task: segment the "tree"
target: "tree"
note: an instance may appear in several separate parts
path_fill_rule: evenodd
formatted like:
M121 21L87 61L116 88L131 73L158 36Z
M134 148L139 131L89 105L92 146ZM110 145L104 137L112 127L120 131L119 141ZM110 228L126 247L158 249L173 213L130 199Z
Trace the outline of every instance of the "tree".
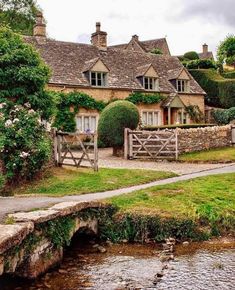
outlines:
M25 35L32 35L33 31L33 27L35 23L36 15L36 14L39 9L36 4L35 0L0 0L0 24L2 24L10 27L13 31L24 34Z
M33 178L36 174L48 160L51 150L50 141L41 122L42 118L48 119L53 111L53 100L52 95L47 93L44 89L50 75L49 69L43 62L36 50L30 45L25 43L19 35L6 28L0 29L0 158L4 164L4 171L8 184L14 182L14 183L23 179L28 179Z
M218 60L221 64L225 63L228 65L233 65L235 69L235 35L228 35L225 39L225 40L221 42L218 48L217 52L217 56Z
M108 105L102 112L100 116L98 127L98 132L100 141L106 145L113 147L113 154L116 155L121 146L123 148L124 138L124 128L136 129L139 122L139 113L137 107L129 101L123 101L119 100L121 101L116 101Z
M199 56L197 52L193 51L188 51L190 52L186 52L184 55L184 59L187 60L194 60L199 59Z

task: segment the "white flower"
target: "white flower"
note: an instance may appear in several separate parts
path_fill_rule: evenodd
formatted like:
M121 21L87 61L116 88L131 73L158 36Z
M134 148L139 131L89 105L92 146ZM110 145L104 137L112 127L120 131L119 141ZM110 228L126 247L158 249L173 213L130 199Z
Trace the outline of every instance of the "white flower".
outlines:
M27 108L31 108L31 104L28 102L23 105Z
M24 152L21 152L20 157L24 159L27 158L30 154L26 152L22 151Z
M18 118L16 118L13 120L13 124L14 124L20 121Z
M5 123L5 127L11 127L12 125L12 121L8 119Z
M32 109L31 109L27 112L30 114L34 114L36 112Z
M1 109L5 108L3 107L6 106L6 103L0 103L0 109Z

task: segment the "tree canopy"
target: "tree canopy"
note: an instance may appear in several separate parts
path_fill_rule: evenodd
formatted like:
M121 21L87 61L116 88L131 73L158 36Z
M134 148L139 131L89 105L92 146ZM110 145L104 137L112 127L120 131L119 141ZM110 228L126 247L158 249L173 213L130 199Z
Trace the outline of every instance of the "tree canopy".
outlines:
M221 42L218 48L217 53L217 57L220 63L224 63L224 62L229 65L234 65L235 67L235 35L228 35L225 39L225 40Z
M25 35L32 35L33 31L33 27L35 23L36 14L38 10L38 7L36 3L36 0L0 0L0 24L10 27L13 31L24 34Z

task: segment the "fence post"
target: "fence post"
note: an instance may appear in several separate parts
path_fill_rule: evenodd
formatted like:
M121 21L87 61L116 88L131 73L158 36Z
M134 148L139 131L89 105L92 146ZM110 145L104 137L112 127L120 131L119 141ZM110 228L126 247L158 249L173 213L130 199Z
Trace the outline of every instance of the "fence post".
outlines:
M54 162L57 167L58 165L58 149L57 134L57 130L56 128L52 128L51 133L51 135L53 139L53 144Z
M128 155L129 159L131 159L133 158L133 135L131 130L129 130L129 139L128 137L129 143L129 157Z
M176 144L176 160L178 160L179 151L178 150L178 130L176 127L175 132L175 138L176 142L175 140Z
M126 128L124 130L124 159L128 159L128 146L129 148L128 139L128 134L129 130L130 129Z
M232 146L234 146L235 148L235 125L233 125L231 126L232 136Z
M98 137L97 133L94 133L94 171L98 171Z

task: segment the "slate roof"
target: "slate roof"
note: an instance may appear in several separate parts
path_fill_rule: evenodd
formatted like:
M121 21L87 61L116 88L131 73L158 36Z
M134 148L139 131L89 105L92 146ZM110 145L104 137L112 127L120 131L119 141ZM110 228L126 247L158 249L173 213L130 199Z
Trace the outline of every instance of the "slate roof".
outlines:
M208 51L207 53L198 53L200 59L212 59L213 61L214 57L212 51Z
M137 90L145 91L136 77L139 73L139 68L144 67L151 64L159 76L159 82L160 92L173 93L177 92L173 85L169 82L173 70L181 70L183 66L182 65L177 57L160 55L156 55L149 53L136 52L108 47L106 51L100 50L96 47L92 45L86 44L65 42L48 39L38 42L35 37L25 37L25 41L34 45L39 52L46 63L48 64L52 71L52 75L49 84L91 87L89 81L84 73L85 69L90 69L91 65L96 63L99 58L109 69L108 80L108 88L120 89ZM190 82L191 94L206 94L193 78Z
M159 38L161 39L156 39L144 41L136 41L142 49L146 52L150 52L154 49L157 48L161 50L163 54L163 55L167 55L170 56L170 53L169 48L167 43L166 38ZM129 43L125 43L126 44L115 45L109 47L120 49L126 49Z

